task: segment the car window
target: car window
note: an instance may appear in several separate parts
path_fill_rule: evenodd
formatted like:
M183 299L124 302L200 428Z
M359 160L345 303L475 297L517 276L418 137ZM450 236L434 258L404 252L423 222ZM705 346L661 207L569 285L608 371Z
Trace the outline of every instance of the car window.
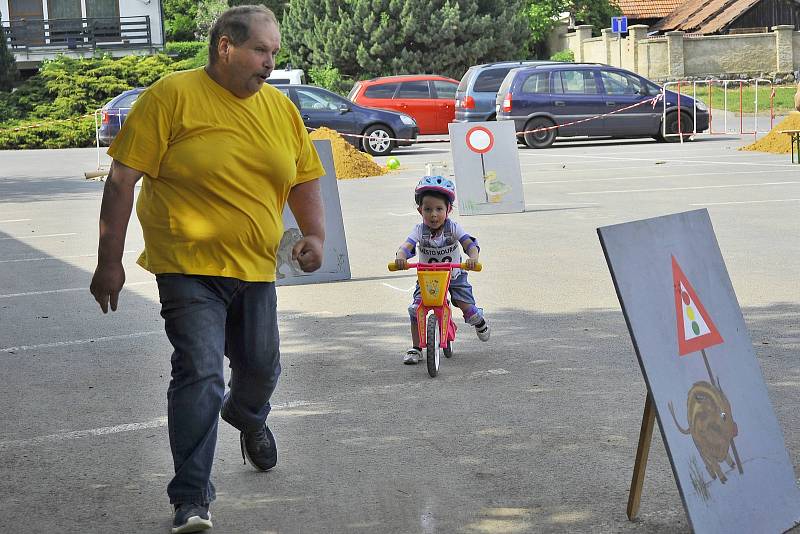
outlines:
M361 82L356 82L348 94L347 97L348 100L352 100L354 98L361 86Z
M477 76L473 87L473 91L478 92L487 92L496 93L506 75L512 67L506 67L504 68L498 68L488 69Z
M644 81L645 85L650 96L655 96L662 93L662 88L655 84L648 81Z
M587 70L564 70L556 73L554 84L553 92L557 93L572 94L597 94L598 90L593 71Z
M370 86L364 91L364 96L368 98L392 98L399 84L397 83L387 83L385 84L379 84Z
M607 94L612 95L625 95L644 94L645 92L639 79L635 77L621 73L601 71L601 78Z
M297 94L301 110L338 110L342 102L334 95L308 89L296 89Z
M458 85L452 82L438 80L433 81L437 99L454 99L456 91Z
M505 77L498 90L498 97L505 95L510 88L517 74L517 69L511 69Z
M529 76L524 82L521 89L522 93L550 93L550 72L536 72Z
M137 100L141 93L133 93L123 97L116 103L114 107L119 108L131 108L134 102Z
M395 98L400 99L426 99L430 98L430 93L428 81L412 81L410 82L403 82L400 86L400 88Z
M458 86L457 91L462 92L466 91L469 83L477 69L476 67L470 67L464 75L460 81Z

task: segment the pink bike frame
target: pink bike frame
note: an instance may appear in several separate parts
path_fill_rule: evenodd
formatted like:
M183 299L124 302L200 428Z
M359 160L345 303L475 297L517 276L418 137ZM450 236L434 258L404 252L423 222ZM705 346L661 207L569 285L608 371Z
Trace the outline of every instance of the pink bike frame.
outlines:
M423 305L421 298L416 307L416 316L420 347L425 349L427 345L427 331L426 320L428 312L432 310L437 318L440 331L440 348L446 348L449 342L454 340L456 335L457 327L452 318L452 311L449 299L449 290L450 278L448 279L447 287L444 289L445 293L444 304L441 306L430 307ZM457 268L465 268L465 264L457 263L407 263L407 268L415 268L419 270L441 271L446 270L451 270Z

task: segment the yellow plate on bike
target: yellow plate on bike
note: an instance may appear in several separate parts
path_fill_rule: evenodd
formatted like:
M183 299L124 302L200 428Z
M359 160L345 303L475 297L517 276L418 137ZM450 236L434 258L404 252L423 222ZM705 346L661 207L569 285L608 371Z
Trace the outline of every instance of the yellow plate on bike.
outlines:
M448 288L451 271L447 270L428 271L422 270L418 270L418 279L421 292L423 305L429 307L436 307L443 306Z

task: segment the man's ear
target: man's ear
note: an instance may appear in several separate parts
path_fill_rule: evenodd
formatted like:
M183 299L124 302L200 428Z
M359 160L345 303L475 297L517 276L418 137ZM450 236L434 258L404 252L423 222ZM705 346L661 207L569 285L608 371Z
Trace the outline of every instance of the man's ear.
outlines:
M231 43L229 37L225 35L220 37L218 44L218 56L222 59L227 60L230 52Z
M417 208L416 208L419 214L422 215L422 209L420 205L417 205Z
M448 216L451 212L453 208L453 206L452 204L448 204L447 212Z

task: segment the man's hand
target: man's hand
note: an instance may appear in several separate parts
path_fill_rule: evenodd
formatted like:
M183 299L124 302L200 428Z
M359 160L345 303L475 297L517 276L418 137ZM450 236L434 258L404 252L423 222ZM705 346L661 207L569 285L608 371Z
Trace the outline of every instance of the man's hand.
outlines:
M397 257L395 261L395 264L398 270L403 270L407 269L407 265L408 263L407 259L403 258Z
M292 253L292 259L298 262L301 269L305 272L311 272L315 271L321 267L323 258L323 241L317 236L310 235L304 237L297 242L293 248Z
M125 282L125 272L122 263L103 264L98 264L92 279L90 286L90 291L102 309L103 313L108 313L109 302L112 311L116 311L117 307L119 294Z
M473 270L476 266L478 263L478 259L474 258L467 258L465 262L466 266L468 270Z

